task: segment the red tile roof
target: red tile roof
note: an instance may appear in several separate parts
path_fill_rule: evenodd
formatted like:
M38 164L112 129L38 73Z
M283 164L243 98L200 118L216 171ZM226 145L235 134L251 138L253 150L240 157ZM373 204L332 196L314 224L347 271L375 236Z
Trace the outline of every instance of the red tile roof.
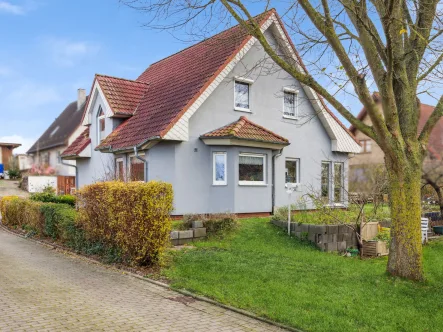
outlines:
M89 137L89 128L86 128L74 141L61 155L63 157L70 157L77 156L91 143L91 139Z
M136 81L150 84L149 88L133 117L127 120L114 130L97 148L102 149L110 147L114 150L125 149L141 144L149 139L163 137L167 132L179 119L206 88L233 58L236 54L247 42L251 37L242 27L236 26L214 36L151 65ZM256 17L257 21L261 24L276 11L270 10Z
M255 141L286 145L290 145L289 141L285 138L276 134L273 132L248 120L245 116L241 116L238 120L223 127L217 129L213 131L207 133L201 136L201 138L215 138L219 139L226 138L238 138L236 139Z
M443 157L443 118L437 122L430 135L428 145L428 151L433 154L433 156L439 159ZM422 130L427 120L428 120L435 108L435 106L428 105L422 103L420 106L420 116L417 131L418 135ZM367 116L367 112L364 107L357 116L358 120L362 120ZM373 93L373 98L376 103L380 102L380 96L378 92ZM351 125L349 129L354 135L357 129Z
M136 110L147 90L149 85L145 82L135 81L119 78L97 74L96 79L100 86L114 114L132 115Z

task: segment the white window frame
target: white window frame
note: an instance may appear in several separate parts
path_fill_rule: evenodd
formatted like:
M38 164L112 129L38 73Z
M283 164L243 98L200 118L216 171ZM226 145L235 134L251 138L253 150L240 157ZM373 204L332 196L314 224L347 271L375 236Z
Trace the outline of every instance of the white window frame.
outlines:
M252 113L251 108L251 85L252 85L254 81L253 80L241 77L235 77L234 84L234 110L237 111L243 112ZM248 100L249 108L237 107L236 104L236 88L235 88L237 83L241 83L246 84L249 86L248 91Z
M240 162L239 164L240 158L241 156L262 158L263 160L263 181L243 181L239 179L239 185L250 186L266 186L267 172L266 158L266 154L261 154L245 153L241 153L239 154L238 165L238 169L240 166ZM238 171L238 176L239 174L239 169Z
M105 112L102 107L101 105L100 105L97 112L97 145L101 144L102 140L101 137L101 131L100 120L103 119L106 121L106 116ZM103 115L102 116L98 116L102 111L103 113ZM105 124L105 131L106 129L106 123ZM104 141L104 138L103 139Z
M283 108L282 115L283 113L283 118L297 120L299 117L299 90L294 89L286 87L284 88L283 89L283 99L282 104L283 102L282 110ZM285 115L285 101L284 94L286 93L290 93L295 95L295 108L294 112L295 112L294 116Z
M294 158L288 157L286 158L285 159L285 184L287 183L286 180L286 161L295 161L296 163L296 182L294 183L300 183L300 158Z
M215 152L213 152L213 185L216 186L226 186L227 184L227 152L217 151ZM225 169L224 180L222 181L216 180L216 156L219 156L217 155L222 155L224 158Z
M119 175L119 170L120 170L117 163L122 162L123 165L122 166L123 169L121 170L123 171L122 174L123 179L120 180L125 181L126 181L126 172L124 158L122 157L120 157L115 159L115 173L114 175L117 180Z

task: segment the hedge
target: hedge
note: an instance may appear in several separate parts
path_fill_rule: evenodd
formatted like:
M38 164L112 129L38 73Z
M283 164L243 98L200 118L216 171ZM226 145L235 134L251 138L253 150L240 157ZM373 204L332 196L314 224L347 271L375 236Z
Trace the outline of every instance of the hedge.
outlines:
M119 181L112 181L93 184L82 188L78 193L79 218L78 223L90 238L95 241L104 241L108 246L120 249L124 260L140 265L145 265L157 263L169 242L171 226L170 214L173 208L173 190L170 184L154 181L146 183L142 182L134 182L126 183Z
M34 201L38 201L48 203L50 203L67 204L75 208L76 200L75 196L71 195L56 195L52 193L44 192L42 193L37 193L30 195L30 199Z

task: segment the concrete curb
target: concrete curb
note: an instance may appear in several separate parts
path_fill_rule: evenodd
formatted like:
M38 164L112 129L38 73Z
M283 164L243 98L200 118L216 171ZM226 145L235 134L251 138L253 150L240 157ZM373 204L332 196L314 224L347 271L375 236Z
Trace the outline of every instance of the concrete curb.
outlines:
M103 267L115 271L122 272L127 275L150 283L181 294L222 308L257 320L288 331L297 332L304 332L298 329L281 324L256 315L250 312L227 305L215 301L206 297L197 295L186 290L173 288L167 284L156 280L141 276L137 274L124 269L121 269L114 266L107 265L99 261L76 253L65 247L28 237L12 231L2 224L0 219L0 229L8 233L30 241L51 249L56 248L74 257Z

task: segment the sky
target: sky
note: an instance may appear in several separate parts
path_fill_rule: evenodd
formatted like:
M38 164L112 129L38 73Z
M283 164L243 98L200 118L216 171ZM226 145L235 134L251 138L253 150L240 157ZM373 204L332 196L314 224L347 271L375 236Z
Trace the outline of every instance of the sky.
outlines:
M11 142L23 144L15 153L24 153L30 147L70 102L77 100L77 88L84 88L89 93L95 73L132 79L136 79L150 64L191 45L177 31L173 36L170 32L148 29L142 25L148 20L144 14L121 4L118 0L0 0L0 142ZM354 114L362 108L358 101L347 101ZM256 15L262 10L256 6L253 10Z

